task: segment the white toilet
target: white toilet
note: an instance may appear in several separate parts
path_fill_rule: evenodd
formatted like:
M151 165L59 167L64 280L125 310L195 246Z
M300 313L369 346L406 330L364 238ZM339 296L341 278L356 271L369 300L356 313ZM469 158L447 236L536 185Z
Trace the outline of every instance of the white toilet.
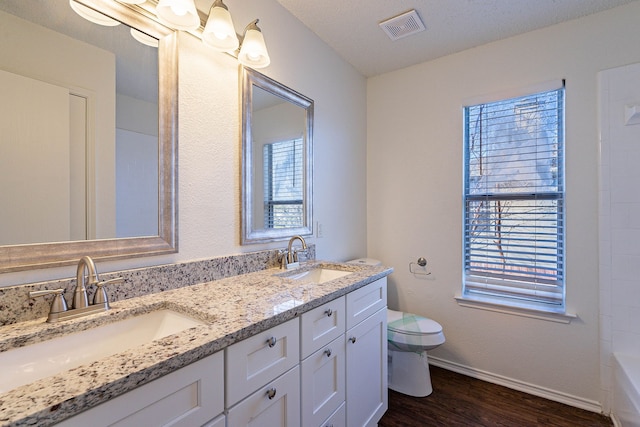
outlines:
M388 387L393 390L404 394L416 397L425 397L432 393L432 388L428 360L426 352L444 343L445 338L440 324L430 319L409 313L387 309L388 370ZM352 260L348 263L370 265L381 265L380 261L368 258Z
M388 388L407 395L418 397L427 396L433 392L427 355L427 351L432 349L444 343L445 339L441 325L433 320L412 314L387 309L388 367Z

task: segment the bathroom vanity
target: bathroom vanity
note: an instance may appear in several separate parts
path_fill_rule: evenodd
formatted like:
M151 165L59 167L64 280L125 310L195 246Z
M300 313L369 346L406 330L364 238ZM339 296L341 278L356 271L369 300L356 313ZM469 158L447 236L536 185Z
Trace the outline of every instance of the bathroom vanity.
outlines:
M108 312L55 324L44 323L44 318L1 327L0 352L134 317L162 309L168 309L199 320L201 324L183 331L18 387L0 394L0 424L75 425L101 424L140 425L140 419L159 425L172 422L176 425L241 426L268 417L263 425L278 426L375 425L387 409L386 276L393 271L387 268L312 262L293 272L270 269L116 302ZM320 268L348 273L340 277L306 276L299 273Z

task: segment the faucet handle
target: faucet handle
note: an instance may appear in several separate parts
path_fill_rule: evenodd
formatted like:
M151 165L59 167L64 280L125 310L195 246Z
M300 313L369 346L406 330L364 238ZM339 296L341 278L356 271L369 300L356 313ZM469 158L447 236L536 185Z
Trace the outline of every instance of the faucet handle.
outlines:
M124 283L124 280L122 277L115 278L104 281L98 282L96 284L97 288L93 300L93 305L99 304L103 304L106 309L110 309L109 304L108 296L104 287L115 283Z
M53 314L67 311L68 307L63 295L64 289L60 288L60 289L49 290L33 291L28 292L29 298L35 298L39 297L53 294L54 298L51 303L49 315Z
M307 259L308 253L308 249L302 248L298 249L294 249L293 252L293 261L295 262L299 262L299 254L300 254L304 255L304 259Z

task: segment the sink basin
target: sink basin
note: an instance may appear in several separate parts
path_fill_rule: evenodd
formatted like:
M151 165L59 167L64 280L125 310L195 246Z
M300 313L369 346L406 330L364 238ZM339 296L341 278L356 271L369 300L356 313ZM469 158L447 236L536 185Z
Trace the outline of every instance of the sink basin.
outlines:
M0 366L2 370L2 380L0 384L0 394L15 388L121 352L202 324L203 322L168 309L162 309L87 330L66 335L23 347L13 349L0 353Z
M305 283L312 283L319 284L339 278L347 275L353 273L349 271L337 270L325 268L315 268L310 270L286 276L287 278Z

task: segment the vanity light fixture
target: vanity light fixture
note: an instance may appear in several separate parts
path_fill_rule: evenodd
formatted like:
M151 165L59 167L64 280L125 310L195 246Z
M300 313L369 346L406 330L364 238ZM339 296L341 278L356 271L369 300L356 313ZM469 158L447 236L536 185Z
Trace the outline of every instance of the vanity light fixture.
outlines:
M270 63L270 59L261 29L257 26L258 18L247 25L241 37L236 33L230 12L222 0L214 0L212 5L204 28L200 36L204 43L219 51L227 53L237 58L242 65L256 69L267 67ZM200 28L201 22L194 0L158 0L154 10L159 22L171 28L178 30L190 31L197 36L196 31ZM91 21L103 25L118 25L119 22L99 13L88 7L73 0L68 0L71 6L78 14ZM152 46L157 46L157 41L143 34L132 31L131 33L134 38L142 43ZM134 5L143 5L148 0L117 0L118 2Z
M175 29L189 31L197 30L200 26L200 19L195 4L194 0L160 0L156 7L156 14L160 22Z
M85 19L96 24L104 26L116 26L121 23L107 16L88 7L73 0L69 0L69 4L72 9L80 16Z
M254 68L263 68L269 65L270 60L264 39L260 29L257 25L259 20L257 19L250 23L245 29L240 42L233 23L231 15L227 7L222 0L215 0L211 7L210 11L202 36L203 42L208 45L219 51L225 52L237 57L240 63L246 66Z
M270 64L270 59L266 47L265 41L261 31L257 24L260 21L257 19L246 26L241 47L238 55L238 59L241 64L253 68L264 68Z
M210 11L202 36L202 41L217 50L224 52L235 52L238 48L239 42L232 19L231 15L227 7L222 0L215 0L210 9Z

